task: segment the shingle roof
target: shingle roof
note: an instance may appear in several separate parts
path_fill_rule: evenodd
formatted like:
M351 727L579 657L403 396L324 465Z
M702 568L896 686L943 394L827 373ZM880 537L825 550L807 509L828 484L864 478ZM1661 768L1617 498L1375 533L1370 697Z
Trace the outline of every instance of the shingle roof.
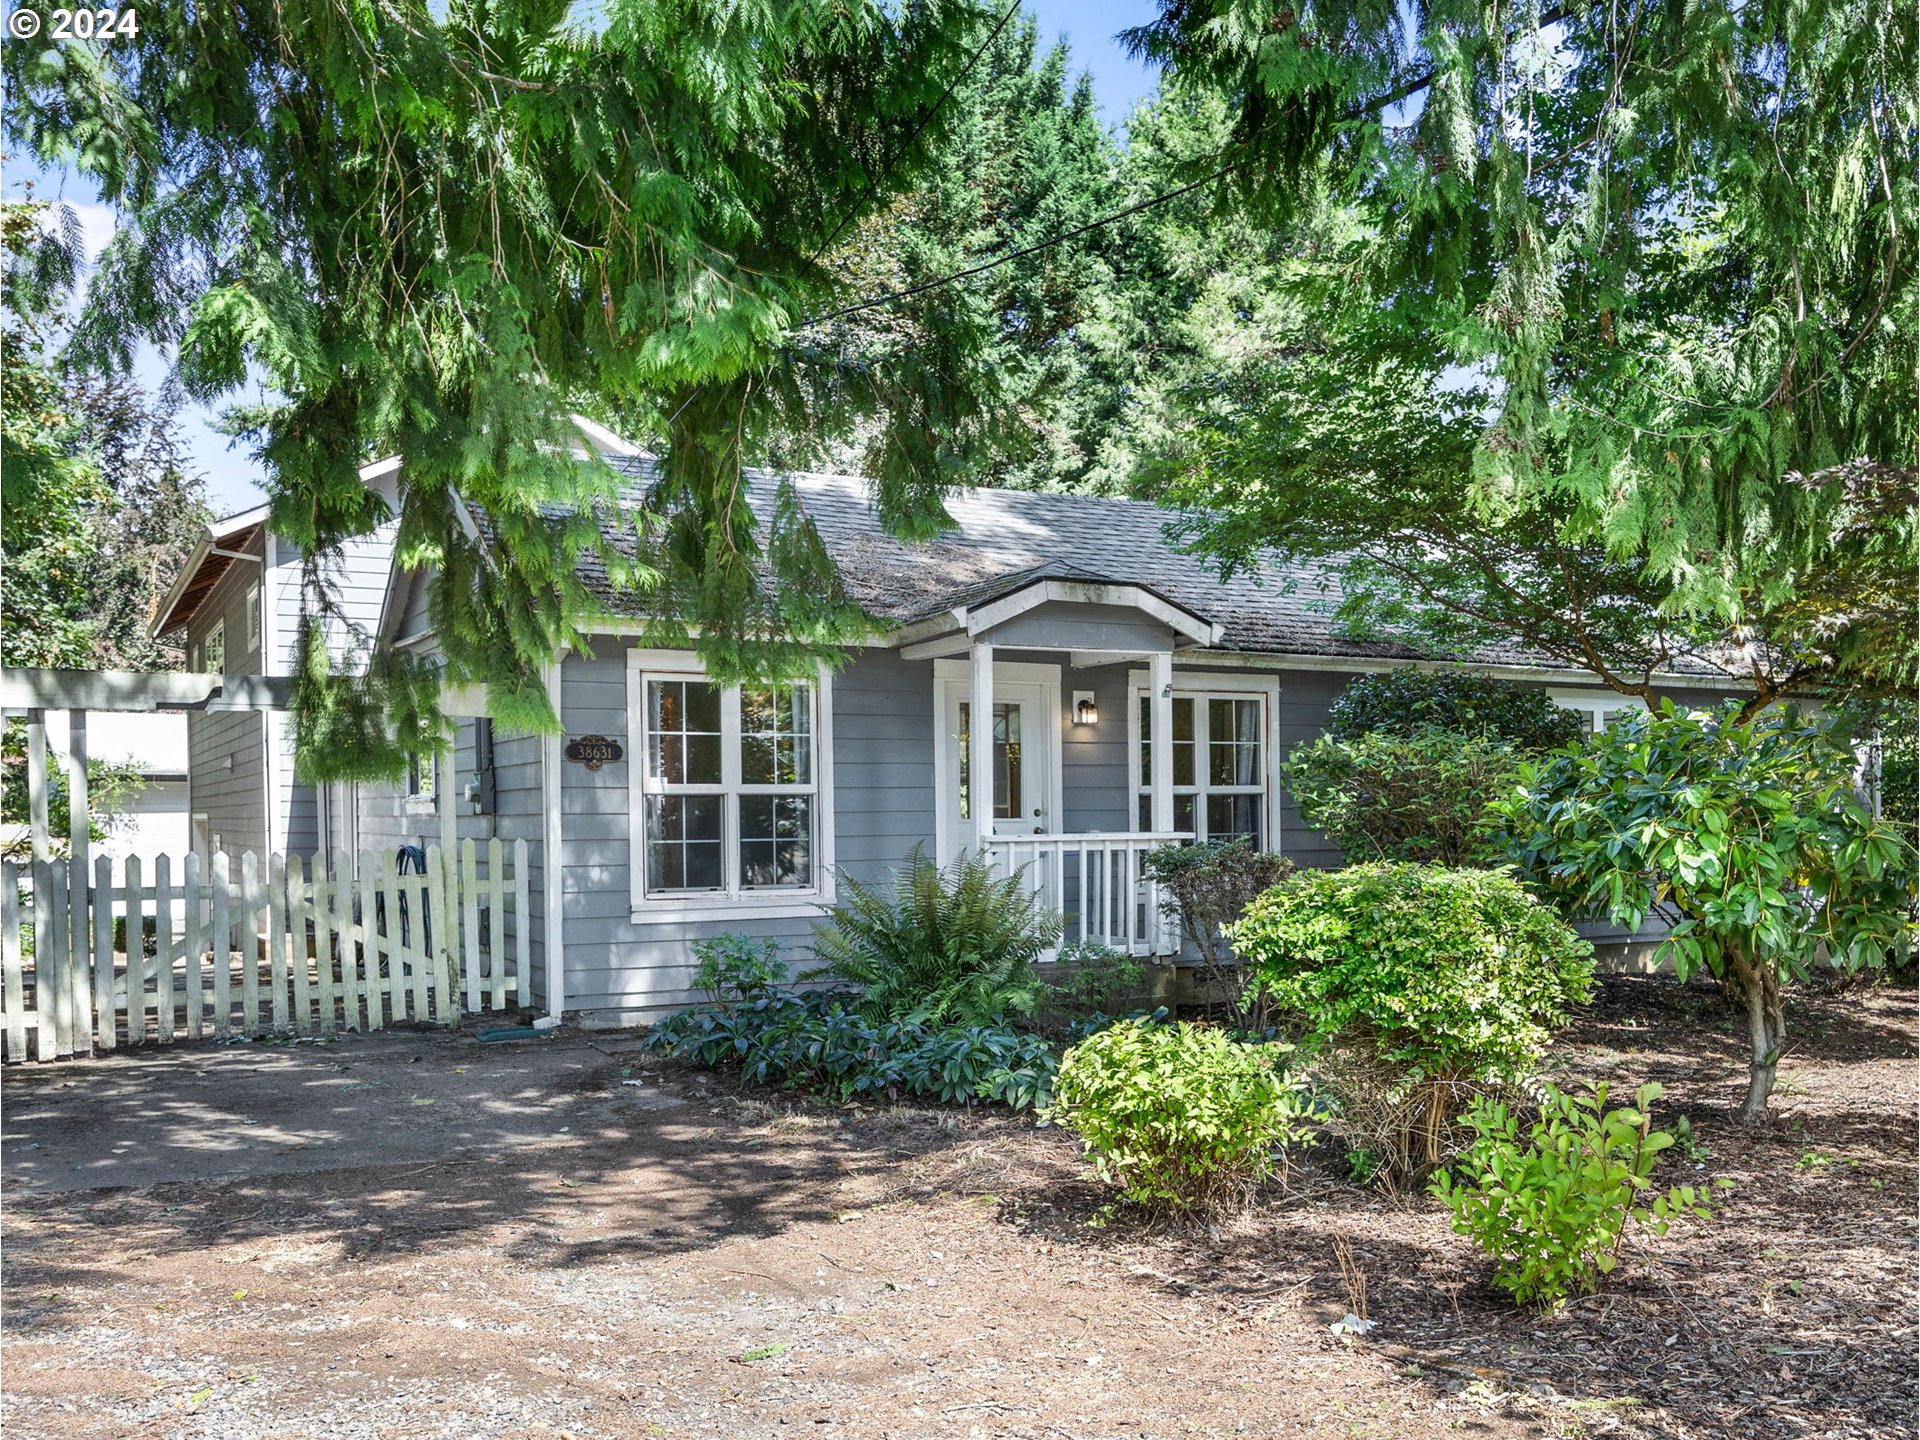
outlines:
M1356 640L1340 633L1333 616L1342 599L1335 563L1273 559L1268 564L1227 577L1168 537L1169 512L1149 503L1080 495L980 489L957 491L945 503L957 526L929 543L906 543L886 534L868 502L867 483L856 477L795 472L787 477L834 561L848 595L877 618L902 626L962 605L978 605L1039 579L1062 578L1137 584L1225 629L1219 649L1237 652L1382 659L1432 659L1431 652L1390 640ZM1570 669L1517 644L1500 644L1449 657L1464 663ZM601 572L587 576L615 614L635 612L634 597L617 594ZM751 496L763 519L770 518L774 477L750 471ZM636 492L648 479L652 463L642 457L614 460Z

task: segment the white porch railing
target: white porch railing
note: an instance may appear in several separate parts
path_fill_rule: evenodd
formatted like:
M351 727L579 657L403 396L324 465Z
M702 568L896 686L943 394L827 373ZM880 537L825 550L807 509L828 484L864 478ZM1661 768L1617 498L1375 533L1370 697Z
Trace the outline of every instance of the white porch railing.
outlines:
M998 873L1009 874L1024 869L1028 889L1066 920L1062 942L1089 941L1138 956L1173 955L1179 950L1179 932L1160 910L1160 887L1143 875L1142 856L1155 848L1193 838L1190 832L1074 832L1032 836L994 836L986 844L987 855Z

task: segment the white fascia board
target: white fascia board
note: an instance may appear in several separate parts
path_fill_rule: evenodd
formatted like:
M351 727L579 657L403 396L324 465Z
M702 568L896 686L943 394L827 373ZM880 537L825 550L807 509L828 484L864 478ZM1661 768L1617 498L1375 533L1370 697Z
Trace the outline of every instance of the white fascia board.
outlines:
M1467 672L1492 678L1556 682L1563 685L1588 686L1616 695L1596 674L1571 668L1490 664L1461 661L1330 656L1295 652L1211 652L1205 653L1181 652L1181 665L1251 669L1297 669L1359 674L1400 669ZM1726 677L1662 671L1651 675L1652 684L1743 692L1751 687Z
M1220 638L1221 627L1138 586L1055 579L1036 581L1010 594L970 610L965 623L970 634L976 635L1049 602L1114 606L1138 610L1197 644L1212 645Z
M567 418L597 450L623 457L644 457L648 452L601 425L577 413L571 413Z

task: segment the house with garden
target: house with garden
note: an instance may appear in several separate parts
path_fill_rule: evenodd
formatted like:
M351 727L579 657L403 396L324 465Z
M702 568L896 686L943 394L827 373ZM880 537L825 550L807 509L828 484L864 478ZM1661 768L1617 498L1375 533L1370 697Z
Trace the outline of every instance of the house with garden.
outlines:
M778 941L796 962L844 878L877 885L917 852L940 864L974 851L1026 882L1065 923L1065 937L1167 962L1183 948L1142 858L1167 843L1242 837L1303 867L1339 866L1341 849L1303 820L1281 776L1287 757L1326 731L1332 705L1355 676L1410 669L1459 669L1549 696L1591 733L1640 702L1513 646L1438 660L1388 639L1354 640L1333 619L1339 596L1332 569L1275 563L1224 577L1168 536L1166 512L1148 504L1082 495L966 489L948 501L955 528L922 545L887 535L858 477L806 473L790 478L846 592L884 628L805 681L762 687L714 684L692 649L658 648L640 638L646 619L604 573L588 576L602 605L584 644L552 666L561 735L512 735L478 714L460 719L450 751L412 765L404 782L297 786L282 717L236 717L266 731L237 763L203 740L195 747L195 825L231 843L262 824L297 848L389 852L446 836L529 841L529 935L533 1004L609 1025L651 1019L693 998L693 943L727 933ZM292 573L260 559L276 543L250 515L240 539L203 546L162 623L184 627L190 656L246 643L249 663L290 665L279 607L298 602ZM376 556L355 551L348 596L380 646L429 657L436 648L425 573L390 564L373 584ZM654 461L596 426L584 431L636 501ZM1704 666L1659 676L1663 692L1682 704L1718 704L1725 682ZM772 476L753 473L754 502L771 520ZM1630 938L1604 925L1592 933L1603 944Z

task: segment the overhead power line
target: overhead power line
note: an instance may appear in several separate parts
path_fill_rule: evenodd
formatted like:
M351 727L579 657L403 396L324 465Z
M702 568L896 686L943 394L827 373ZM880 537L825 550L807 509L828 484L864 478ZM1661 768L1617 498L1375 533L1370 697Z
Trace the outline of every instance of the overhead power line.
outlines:
M1025 256L1036 253L1201 189L1225 177L1246 162L1244 157L1228 163L1202 177L1086 223L1005 252L968 267L902 289L871 298L804 320L796 329L804 329L905 299L987 272ZM1344 113L1337 123L1351 123L1409 99L1432 84L1440 72L1435 68L1408 78L1392 90ZM1543 13L1533 28L1542 29L1566 20L1576 11L1574 5L1561 5Z

